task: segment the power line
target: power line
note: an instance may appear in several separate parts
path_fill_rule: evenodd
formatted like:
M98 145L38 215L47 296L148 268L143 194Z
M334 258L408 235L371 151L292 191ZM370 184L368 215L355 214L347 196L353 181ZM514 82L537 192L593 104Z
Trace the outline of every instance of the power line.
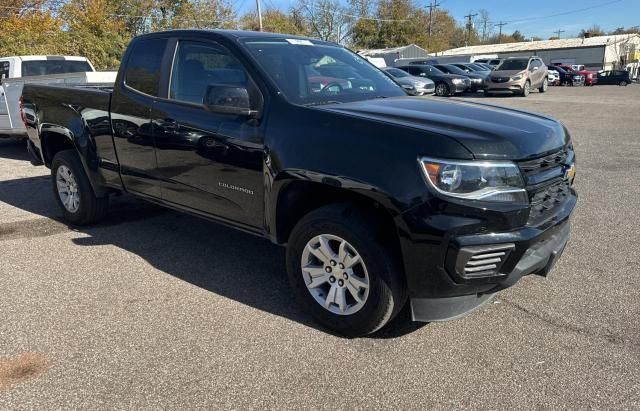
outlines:
M583 8L571 10L553 14L542 16L533 17L510 20L505 21L510 24L526 22L555 17L562 16L585 11L606 6L624 1L625 0L613 0L610 1Z

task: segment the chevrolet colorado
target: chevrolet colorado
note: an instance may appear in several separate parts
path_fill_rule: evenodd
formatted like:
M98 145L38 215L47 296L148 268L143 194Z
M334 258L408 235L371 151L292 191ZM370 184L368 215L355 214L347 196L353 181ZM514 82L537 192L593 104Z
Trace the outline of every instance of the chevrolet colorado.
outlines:
M546 116L484 104L410 97L386 74L343 46L313 39L257 32L180 30L149 34L135 38L127 48L112 91L25 84L22 104L33 162L51 168L53 193L67 221L75 225L95 222L107 213L110 194L124 192L252 233L286 246L286 265L293 295L315 319L337 333L352 336L368 335L383 327L409 302L414 321L437 321L457 318L485 304L494 294L530 274L546 276L562 252L569 238L569 218L578 198L572 186L575 170L574 153L569 132L560 122Z

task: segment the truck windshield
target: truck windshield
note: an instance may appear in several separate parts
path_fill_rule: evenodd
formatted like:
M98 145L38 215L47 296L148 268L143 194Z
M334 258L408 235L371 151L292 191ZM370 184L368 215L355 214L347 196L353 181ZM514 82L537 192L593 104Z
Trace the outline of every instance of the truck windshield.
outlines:
M529 60L527 59L510 59L508 60L504 60L496 69L497 71L504 70L524 70L527 68Z
M380 98L406 95L402 88L377 68L358 55L344 48L324 42L309 40L276 38L245 39L244 44L262 68L268 74L288 100L296 104L307 105L349 102L375 98Z
M23 61L21 66L22 70L22 77L45 75L60 74L82 72L92 72L93 70L87 61L69 60L59 60L41 60Z

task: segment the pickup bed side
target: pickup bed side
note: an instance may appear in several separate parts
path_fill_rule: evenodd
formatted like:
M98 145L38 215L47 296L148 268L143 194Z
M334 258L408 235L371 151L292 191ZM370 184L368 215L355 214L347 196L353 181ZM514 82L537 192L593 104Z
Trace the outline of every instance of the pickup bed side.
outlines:
M110 188L121 189L122 187L117 171L117 167L99 167L105 164L117 164L117 157L113 146L109 110L111 93L102 90L74 87L44 86L25 84L23 94L27 101L24 106L30 144L35 148L35 152L46 166L50 167L55 154L63 150L72 149L77 152L96 196L105 196Z

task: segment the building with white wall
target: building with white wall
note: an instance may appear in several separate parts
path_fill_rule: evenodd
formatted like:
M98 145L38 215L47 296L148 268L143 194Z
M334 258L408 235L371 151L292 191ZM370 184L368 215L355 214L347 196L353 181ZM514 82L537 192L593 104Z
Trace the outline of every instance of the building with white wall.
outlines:
M438 56L477 55L496 54L501 58L530 56L535 55L540 57L548 65L554 63L583 64L587 69L597 70L619 68L624 68L627 64L640 61L640 34L623 34L592 37L510 43L462 47L437 53Z

